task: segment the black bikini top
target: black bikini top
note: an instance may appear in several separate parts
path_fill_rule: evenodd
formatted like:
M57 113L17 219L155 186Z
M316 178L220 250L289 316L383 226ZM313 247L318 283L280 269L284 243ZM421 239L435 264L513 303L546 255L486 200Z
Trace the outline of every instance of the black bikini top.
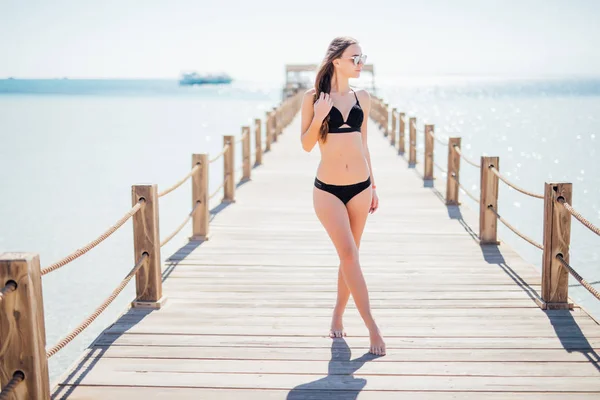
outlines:
M329 133L341 133L359 131L363 121L364 114L357 97L355 91L353 91L356 99L356 103L351 109L346 121L343 120L343 116L338 108L332 105L329 115L330 115L329 124ZM347 127L341 127L346 124L350 125Z

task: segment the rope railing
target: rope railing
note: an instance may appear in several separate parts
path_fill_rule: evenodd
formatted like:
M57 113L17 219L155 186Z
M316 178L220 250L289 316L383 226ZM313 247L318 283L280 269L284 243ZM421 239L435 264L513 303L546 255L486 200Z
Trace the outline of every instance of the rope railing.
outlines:
M499 220L512 231L520 237L539 249L543 251L543 246L536 242L535 241L519 231L515 228L503 218L502 218L494 208L491 204L488 208L490 210L494 213L498 220Z
M460 147L455 145L454 148L455 150L459 155L462 158L468 163L477 168L480 168L480 165L466 157L467 156L463 155L461 150Z
M439 169L442 173L447 173L447 170L445 169L435 162L432 164Z
M455 174L450 174L451 178L456 181L459 186L470 198L476 202L477 202L481 201L475 196L460 183L461 182L457 179Z
M418 127L415 123L416 122L412 122L411 124L413 127L415 131L415 132L419 133L423 133L424 135L424 130L419 128Z
M73 261L93 248L110 236L129 219L139 211L144 201L143 198L134 206L118 221L106 231L97 238L83 247L70 254L57 262L41 270L41 275L43 276L58 269L67 264Z
M190 221L201 202L197 202L195 206L189 214L187 218L176 228L174 232L173 232L160 243L160 247L162 247L166 244L183 229L184 226Z
M236 144L239 143L243 142L248 134L246 131L245 133L244 133L236 140L235 141Z
M223 187L224 189L224 187L226 183L229 179L229 175L225 178L219 187L211 194L210 194L208 199L210 200L218 194Z
M225 144L221 152L213 158L209 160L209 163L212 163L216 161L225 154L228 148L229 148L229 144Z
M2 389L0 393L0 400L11 400L15 397L13 397L15 389L19 386L19 384L25 380L25 376L23 372L18 371L13 374L13 376L10 381Z
M496 176L510 187L526 195L536 198L544 199L544 196L526 190L519 187L513 183L511 182L505 177L493 166L489 166L489 168Z
M5 296L15 291L17 287L16 283L13 281L11 281L6 283L4 287L0 290L0 303L4 300Z
M559 261L579 283L598 299L600 300L600 293L576 272L564 259L560 253L555 256Z
M430 129L428 132L428 133L434 140L441 144L445 146L448 146L449 144L449 142L445 141L443 141L436 136Z
M159 198L171 192L179 187L189 179L193 174L197 172L201 165L200 164L196 164L186 176L169 188L164 190L164 191L159 193L158 196Z
M593 232L600 236L600 229L594 225L573 208L570 204L566 202L564 198L560 197L556 200L563 205L568 212L585 226Z
M107 308L122 291L142 266L149 256L148 253L144 252L137 263L121 282L120 284L104 302L87 318L83 322L51 348L46 353L47 358L50 358L63 348L82 332Z

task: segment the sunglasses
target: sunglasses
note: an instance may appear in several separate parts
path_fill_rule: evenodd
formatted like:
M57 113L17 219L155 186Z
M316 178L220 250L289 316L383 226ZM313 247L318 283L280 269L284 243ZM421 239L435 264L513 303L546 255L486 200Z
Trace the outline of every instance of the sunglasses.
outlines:
M357 66L361 61L363 65L364 64L365 64L367 57L367 55L363 55L357 55L350 57L345 57L343 58L352 59L353 61L355 66Z

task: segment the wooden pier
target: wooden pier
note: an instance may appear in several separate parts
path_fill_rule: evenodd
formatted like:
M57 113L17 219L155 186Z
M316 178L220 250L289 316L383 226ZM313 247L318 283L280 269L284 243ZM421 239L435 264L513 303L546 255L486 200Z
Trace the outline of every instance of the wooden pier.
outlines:
M1 386L15 385L10 398L101 399L364 399L369 400L406 399L597 399L600 395L600 326L589 314L568 299L567 270L557 257L548 260L543 274L496 237L496 218L490 219L498 200L498 177L487 164L489 157L482 157L482 211L459 206L460 140L450 140L447 181L433 176L433 125L423 127L427 140L424 162L417 160L414 137L419 133L416 124L374 97L369 128L369 146L380 198L380 209L368 219L360 251L361 263L370 293L373 310L387 343L386 357L368 355L368 334L351 299L345 318L346 339L330 339L327 335L336 294L338 256L312 209L312 186L320 154L301 150L298 96L267 113L263 146L260 119L253 131L243 127L243 180L235 179L232 137L226 136L221 155L194 155L190 175L194 192L191 237L161 266L151 268L159 253L156 199L169 191L158 193L155 187L146 188L143 213L134 214L147 229L133 232L136 238L137 296L132 306L99 336L67 373L51 386L47 381L47 363L35 327L43 326L43 314L36 315L24 330L6 329L10 307L29 307L28 303L39 298L39 261L11 253L0 258L0 277L11 282L16 267L33 269L33 291L24 293L20 304L11 300L22 286L5 290L0 329L0 339L21 334L9 360L6 352L0 356ZM544 247L559 251L568 264L568 226L559 210L546 208L550 218L545 222ZM224 162L223 202L213 210L208 210L208 163ZM15 370L26 371L18 384L13 376ZM260 162L251 167L251 149ZM19 364L17 351L30 357Z

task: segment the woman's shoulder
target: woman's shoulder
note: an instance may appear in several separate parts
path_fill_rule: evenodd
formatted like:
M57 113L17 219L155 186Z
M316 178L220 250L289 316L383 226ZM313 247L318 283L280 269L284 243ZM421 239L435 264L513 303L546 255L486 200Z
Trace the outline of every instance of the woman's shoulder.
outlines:
M361 102L366 102L369 104L370 104L371 98L370 93L365 89L359 89L355 90L357 96Z
M314 103L316 93L316 89L314 87L306 90L305 91L303 95L303 98L307 100L312 100Z

